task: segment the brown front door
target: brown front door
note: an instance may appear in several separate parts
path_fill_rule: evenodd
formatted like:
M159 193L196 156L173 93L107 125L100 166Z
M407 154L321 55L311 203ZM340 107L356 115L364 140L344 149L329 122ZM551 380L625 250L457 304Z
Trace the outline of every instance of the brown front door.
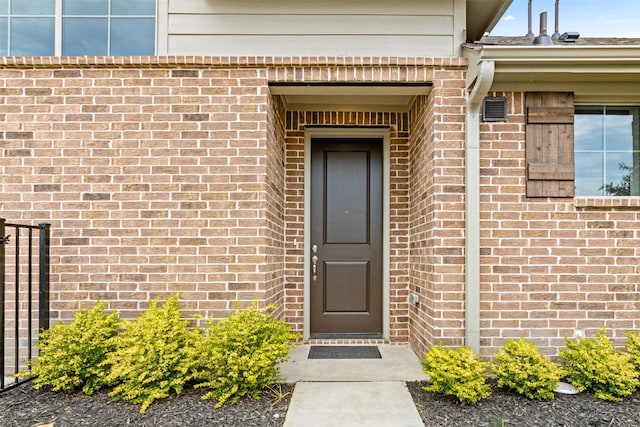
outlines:
M312 337L335 337L351 335L380 337L382 333L382 174L383 167L382 139L360 138L330 139L314 138L311 142L311 256L311 304L310 332Z

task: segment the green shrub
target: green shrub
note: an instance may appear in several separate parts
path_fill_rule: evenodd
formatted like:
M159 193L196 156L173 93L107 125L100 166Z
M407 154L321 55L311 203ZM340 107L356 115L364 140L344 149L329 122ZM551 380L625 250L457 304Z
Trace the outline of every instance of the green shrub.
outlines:
M631 361L634 365L636 370L640 375L640 334L635 334L632 332L628 332L627 336L628 338L626 345L626 348L631 357Z
M180 308L177 295L167 300L160 309L157 305L157 300L152 300L144 313L133 321L125 321L123 330L113 340L116 350L109 354L106 364L112 367L108 379L116 385L109 394L116 400L123 400L142 405L140 412L144 413L148 407L154 400L167 397L172 389L179 394L183 389L186 383L194 377L197 363L196 348L200 333L199 329L191 330L187 327L188 321L181 319Z
M640 384L638 377L638 373L635 369L629 354L616 350L605 334L605 328L598 330L596 338L580 338L577 343L568 338L566 340L568 348L559 352L562 359L564 358L568 381L580 391L587 389L592 390L597 398L612 401L620 401L624 397L630 395Z
M248 395L255 399L259 399L264 388L273 384L279 373L279 364L288 358L288 351L295 346L294 341L299 339L299 334L292 332L290 326L283 321L274 319L269 312L275 307L270 306L265 309L258 309L255 303L251 307L237 311L227 318L217 322L209 321L209 329L204 332L200 350L202 367L199 374L200 383L195 387L209 387L210 391L204 395L203 399L217 399L216 408L220 407L230 398L233 404L241 397Z
M539 353L537 346L520 338L520 340L509 339L504 346L496 355L496 364L493 365L492 370L497 377L497 385L501 388L510 388L531 399L544 400L554 398L554 390L557 386L564 373L560 367Z
M80 389L88 395L107 385L108 368L102 365L108 354L114 349L111 339L117 332L120 321L117 311L107 315L105 311L105 303L97 302L95 306L89 310L80 310L74 314L75 320L68 324L60 323L40 333L37 345L39 355L36 360L27 362L31 367L31 371L18 372L18 376L36 376L33 383L35 389L48 385L55 391L72 392Z
M423 370L430 378L430 386L423 386L423 390L456 396L462 403L475 403L491 394L490 386L486 383L487 375L487 363L478 360L469 347L463 346L456 350L444 348L441 343L439 347L432 347L431 351L425 353L425 357L422 361Z

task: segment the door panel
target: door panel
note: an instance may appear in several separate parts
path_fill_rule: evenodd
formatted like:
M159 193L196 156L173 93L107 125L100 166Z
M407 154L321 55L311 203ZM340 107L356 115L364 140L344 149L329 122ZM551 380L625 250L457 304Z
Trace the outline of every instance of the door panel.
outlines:
M362 261L360 262L324 262L324 287L325 303L322 311L326 313L333 312L354 312L366 313L369 309L369 269L370 263Z
M382 329L382 139L360 138L330 139L314 138L311 142L311 234L312 256L315 262L315 273L312 265L311 290L311 336L369 335L380 336Z
M325 195L326 199L325 213L326 211L325 228L326 242L334 244L347 244L368 243L369 218L367 211L369 197L368 190L369 172L368 168L369 152L336 152L326 151L325 155L326 173L325 180L326 184Z

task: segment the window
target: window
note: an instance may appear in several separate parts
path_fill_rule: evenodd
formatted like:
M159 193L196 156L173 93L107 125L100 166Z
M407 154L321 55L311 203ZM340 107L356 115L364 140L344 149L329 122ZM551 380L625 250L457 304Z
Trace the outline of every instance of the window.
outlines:
M155 51L155 0L0 0L0 56L99 55L123 56L128 55L153 55Z
M54 54L55 45L53 36L55 29L55 0L0 0L0 56L49 56Z
M576 107L575 115L574 146L575 150L576 196L640 196L640 107L596 106L592 107Z
M155 48L155 0L63 0L62 35L62 55L110 55L115 56L138 55L153 55Z

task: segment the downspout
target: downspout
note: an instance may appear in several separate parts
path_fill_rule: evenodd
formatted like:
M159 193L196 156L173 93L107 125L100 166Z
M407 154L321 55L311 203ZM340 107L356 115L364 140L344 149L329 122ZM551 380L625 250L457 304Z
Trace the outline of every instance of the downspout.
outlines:
M487 95L493 83L495 68L494 61L481 61L478 66L478 74L467 100L466 125L465 173L466 177L465 188L465 345L470 347L477 354L480 350L480 113L483 100Z

